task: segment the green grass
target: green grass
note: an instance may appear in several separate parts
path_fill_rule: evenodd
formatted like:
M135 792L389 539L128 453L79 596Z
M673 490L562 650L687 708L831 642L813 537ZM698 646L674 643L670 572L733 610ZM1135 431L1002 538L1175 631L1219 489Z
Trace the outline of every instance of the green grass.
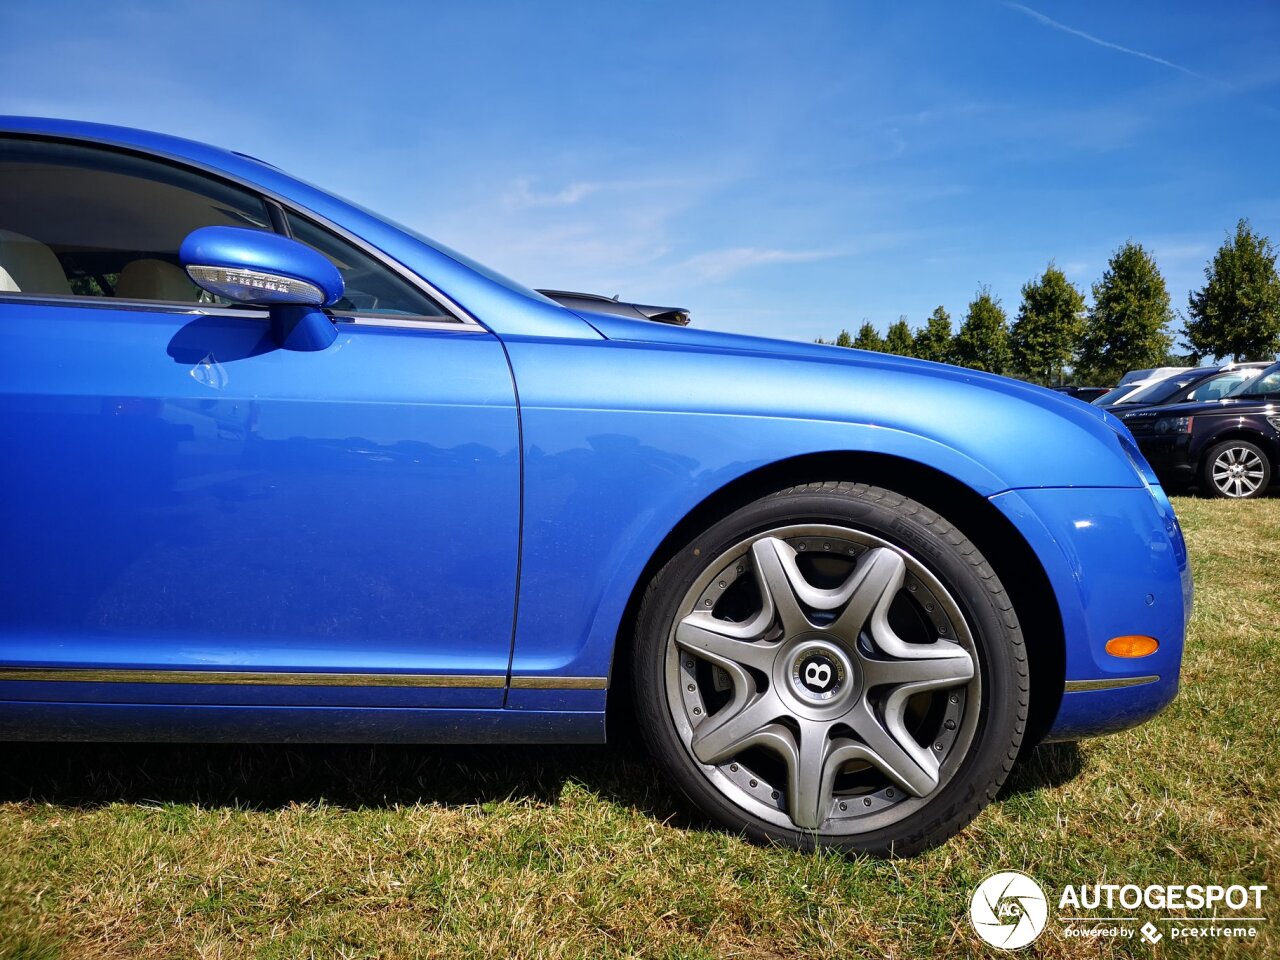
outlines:
M481 748L5 745L0 751L0 957L245 957L904 957L985 954L967 923L967 901L977 881L997 868L1024 869L1053 889L1067 883L1269 883L1264 939L1246 946L1061 941L1053 923L1033 949L1041 956L1274 955L1280 951L1280 735L1280 499L1235 503L1179 499L1196 573L1198 601L1178 700L1159 719L1134 731L1076 746L1043 747L1018 769L1000 798L958 838L914 861L886 862L761 848L704 826L660 784L635 748Z

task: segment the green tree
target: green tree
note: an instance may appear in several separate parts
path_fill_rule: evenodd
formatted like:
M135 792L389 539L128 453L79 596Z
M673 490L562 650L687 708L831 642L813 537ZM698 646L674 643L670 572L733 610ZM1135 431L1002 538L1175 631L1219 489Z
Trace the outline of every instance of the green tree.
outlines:
M852 337L847 329L841 329L834 342L836 346L845 347L853 347L853 342Z
M1011 359L1007 318L997 299L992 296L988 287L982 287L969 305L966 317L955 340L955 358L957 363L975 369L996 373L1004 373L1009 367Z
M885 352L901 356L913 356L913 338L906 316L902 315L899 319L889 326L884 343Z
M951 317L941 304L932 313L925 326L916 331L913 340L913 355L919 358L942 363L953 362L953 337Z
M852 344L855 348L877 352L885 352L885 342L873 325L865 320Z
M1240 219L1234 237L1228 237L1205 270L1206 286L1189 294L1190 318L1185 325L1185 339L1197 354L1240 360L1273 358L1280 349L1280 281L1276 268L1276 252L1268 238L1253 232L1247 220Z
M1078 351L1084 328L1085 304L1083 294L1069 282L1063 272L1051 262L1042 276L1022 286L1022 302L1016 319L1010 331L1010 344L1013 368L1018 374L1040 384L1062 383L1064 369Z
M1090 379L1101 385L1116 383L1128 370L1161 366L1173 342L1166 329L1173 317L1165 282L1154 260L1141 245L1129 240L1113 253L1101 279L1092 286L1093 303L1089 311L1076 365L1077 380Z

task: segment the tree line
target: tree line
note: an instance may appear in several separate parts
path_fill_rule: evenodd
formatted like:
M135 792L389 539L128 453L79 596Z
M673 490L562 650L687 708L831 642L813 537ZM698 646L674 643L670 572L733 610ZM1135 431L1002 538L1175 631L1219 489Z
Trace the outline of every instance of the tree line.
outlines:
M1181 331L1187 353L1175 353L1173 327L1176 317L1164 279L1152 255L1139 244L1129 240L1113 253L1101 278L1091 286L1091 303L1052 261L1041 276L1023 285L1021 303L1012 324L998 298L985 285L977 291L957 332L953 333L951 315L940 305L922 326L913 330L903 315L882 336L870 322L864 322L854 337L843 329L834 340L817 342L950 363L1051 385L1066 383L1112 385L1128 370L1169 365L1198 365L1204 358L1273 359L1280 350L1280 283L1273 244L1242 219L1205 267L1205 285L1191 293Z

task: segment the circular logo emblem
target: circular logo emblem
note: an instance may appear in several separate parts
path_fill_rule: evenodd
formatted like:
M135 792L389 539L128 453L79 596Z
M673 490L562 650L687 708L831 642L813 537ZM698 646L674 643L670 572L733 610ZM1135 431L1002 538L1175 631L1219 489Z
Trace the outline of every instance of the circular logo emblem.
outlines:
M816 696L822 697L831 694L843 677L843 667L825 653L813 652L796 660L793 672L795 678L805 690Z
M988 944L1000 949L1015 950L1025 947L1037 939L1047 923L1048 905L1044 891L1034 879L1020 872L1006 871L992 875L979 884L972 897L970 905L970 917L973 928L980 938Z

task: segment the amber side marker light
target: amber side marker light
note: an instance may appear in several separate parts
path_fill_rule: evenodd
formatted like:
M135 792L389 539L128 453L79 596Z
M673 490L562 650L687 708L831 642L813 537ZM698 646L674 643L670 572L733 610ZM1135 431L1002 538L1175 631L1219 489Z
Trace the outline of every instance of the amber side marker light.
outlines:
M1106 643L1105 648L1107 653L1117 657L1128 658L1140 658L1154 653L1158 648L1158 641L1150 636L1132 635L1113 637Z

